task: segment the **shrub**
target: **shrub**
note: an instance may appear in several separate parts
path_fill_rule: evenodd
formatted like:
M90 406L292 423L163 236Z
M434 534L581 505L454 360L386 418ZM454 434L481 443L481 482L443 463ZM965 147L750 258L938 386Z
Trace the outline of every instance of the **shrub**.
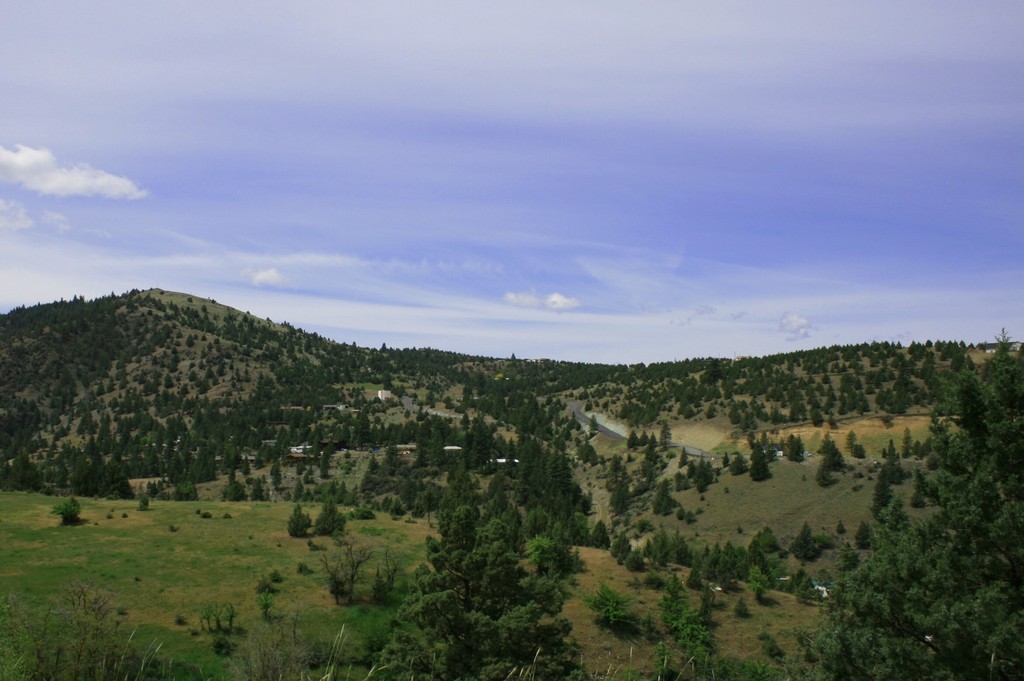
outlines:
M629 570L635 572L644 570L645 566L645 559L643 553L638 549L632 549L626 556L623 562L624 566Z
M584 602L596 615L599 623L612 628L620 627L632 623L633 616L629 609L630 599L626 596L603 584L602 584L594 595L584 598Z
M79 502L73 496L65 499L53 506L51 513L60 517L62 525L72 525L78 523L80 520L81 507Z
M275 593L276 589L273 584L272 580L267 575L259 579L256 586L256 594Z
M226 636L222 634L218 634L212 641L212 647L216 655L224 657L231 655L236 645Z

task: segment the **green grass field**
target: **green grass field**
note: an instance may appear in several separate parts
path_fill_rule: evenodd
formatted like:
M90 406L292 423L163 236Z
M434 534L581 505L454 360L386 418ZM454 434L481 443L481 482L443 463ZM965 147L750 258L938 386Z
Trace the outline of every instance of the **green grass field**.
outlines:
M311 552L305 540L290 538L285 530L291 504L204 502L152 502L148 511L137 511L137 502L82 499L82 523L64 528L50 511L57 499L40 495L0 493L0 543L4 548L0 566L0 580L4 592L15 592L31 602L41 604L57 596L73 580L85 581L113 593L115 605L124 609L127 627L135 632L135 642L144 647L155 641L161 646L161 657L199 666L205 677L218 678L224 663L212 650L213 635L205 631L198 616L206 604L232 604L238 612L237 625L241 630L261 618L256 599L256 584L275 569L284 577L275 596L273 613L282 618L295 618L304 636L328 646L343 627L346 633L345 656L357 662L364 657L366 639L383 635L408 583L400 577L389 608L372 604L371 589L376 561L369 562L358 584L355 605L336 606L324 586L318 552ZM372 545L380 552L386 544L399 558L403 575L408 575L421 558L427 524L380 519L348 522L349 535ZM296 568L303 561L315 572L300 576ZM330 539L317 538L317 542L330 549ZM314 518L319 510L310 506L307 510ZM210 513L205 519L197 511Z
M369 543L379 552L387 545L399 558L402 575L388 607L372 604L371 589L375 563L371 561L357 586L356 604L337 606L325 588L318 552L311 552L305 540L290 538L285 530L292 504L152 501L149 511L137 511L137 502L82 499L82 523L64 528L50 511L58 498L6 492L0 495L0 590L40 605L59 597L66 585L78 579L111 592L139 648L160 644L160 658L198 669L189 678L215 679L224 677L226 662L213 651L214 635L203 628L199 614L207 604L231 604L238 610L236 640L261 617L256 600L256 582L276 569L284 578L275 597L274 615L295 623L305 638L326 648L342 630L346 635L341 659L351 666L352 679L365 678L368 645L386 640L399 603L408 589L408 577L424 555L424 538L433 531L425 521L394 520L380 515L374 520L348 522L349 535ZM586 569L573 577L564 613L571 619L584 662L592 672L614 671L612 678L625 678L627 669L642 673L652 669L657 640L644 635L618 636L598 626L583 600L604 583L630 596L637 617L659 621L658 606L662 593L643 584L644 574L629 572L603 550L579 549ZM796 653L795 633L816 626L820 609L774 591L771 606L757 605L749 593L741 591L717 595L714 636L723 655L764 658L758 634L769 631L788 652ZM725 537L739 517L748 529L738 539L744 546L759 525L752 514L773 496L798 484L814 493L814 483L800 480L797 466L775 466L774 482L754 484L746 477L722 480L706 493L702 518L688 529L708 538ZM807 498L806 509L871 492L832 491ZM751 618L736 618L731 607L742 596L753 611ZM300 576L296 568L302 561L315 572ZM834 507L815 522L832 522ZM699 595L690 591L691 606L698 607ZM315 517L319 508L308 505L306 511ZM687 569L675 568L682 580ZM315 539L329 548L328 538Z

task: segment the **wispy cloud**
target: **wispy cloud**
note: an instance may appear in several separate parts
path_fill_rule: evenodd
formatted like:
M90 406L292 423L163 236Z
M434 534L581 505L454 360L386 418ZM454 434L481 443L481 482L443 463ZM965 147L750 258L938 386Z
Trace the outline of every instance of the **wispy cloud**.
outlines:
M33 226L33 221L28 215L24 206L16 201L11 201L0 199L0 230L17 230L29 228Z
M0 181L23 186L42 195L65 196L96 196L115 199L140 199L148 194L130 179L103 171L82 163L67 167L61 167L53 153L47 148L33 148L16 143L14 151L0 146Z
M270 285L271 286L282 286L289 283L289 279L285 276L275 267L261 269L260 270L247 269L243 271L243 275L247 278L249 282L256 286Z
M502 300L509 305L525 308L545 308L556 311L566 311L578 308L583 304L579 299L566 296L558 292L554 292L546 296L540 296L529 290L528 292L508 292L503 295Z
M66 232L71 229L70 222L66 216L58 212L48 210L43 212L41 219L41 221L45 224L55 228L60 232Z
M813 327L807 319L793 312L787 312L783 316L778 325L779 330L787 335L787 340L796 340L808 338Z

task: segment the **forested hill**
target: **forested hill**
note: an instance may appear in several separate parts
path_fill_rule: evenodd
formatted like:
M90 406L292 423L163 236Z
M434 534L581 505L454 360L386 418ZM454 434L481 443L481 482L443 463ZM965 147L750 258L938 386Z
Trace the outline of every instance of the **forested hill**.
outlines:
M467 465L482 465L528 437L554 452L572 452L584 439L579 425L565 406L567 399L640 431L688 423L715 424L735 441L749 440L790 425L826 426L860 418L929 412L943 373L971 365L973 347L953 341L910 345L876 343L819 349L760 358L694 360L646 365L605 365L476 357L430 349L369 349L334 341L185 294L150 289L86 301L81 298L17 309L0 317L0 455L8 464L0 474L0 484L8 488L51 488L106 495L124 487L124 478L163 477L173 484L214 479L254 452L263 460L280 458L290 445L330 443L372 448L407 443L467 445ZM92 461L88 485L75 478L76 462ZM390 390L397 400L377 400L377 390Z

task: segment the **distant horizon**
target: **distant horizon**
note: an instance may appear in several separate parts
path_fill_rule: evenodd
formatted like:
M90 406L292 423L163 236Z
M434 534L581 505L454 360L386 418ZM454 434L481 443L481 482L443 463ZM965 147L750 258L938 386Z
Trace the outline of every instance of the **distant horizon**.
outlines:
M361 4L314 1L283 9L231 0L182 12L180 4L158 0L133 5L11 3L0 26L0 87L13 105L0 109L0 308L135 288L195 291L233 306L364 346L443 347L481 356L540 356L606 363L652 363L690 357L759 355L862 342L991 337L1004 328L1024 335L1024 87L1024 2L885 3L875 0L836 6L783 0L770 6L679 2L631 6L583 2L482 5L462 2Z
M191 298L195 301L208 302L279 325L287 325L306 333L315 333L330 341L372 350L380 349L383 344L388 350L434 350L493 360L508 360L512 359L528 361L550 361L572 363L630 366L640 364L646 365L708 359L734 360L765 358L792 352L810 351L836 346L852 346L875 343L891 343L905 347L914 343L960 343L977 348L998 342L999 333L990 340L969 340L965 338L929 338L905 342L898 340L864 340L847 343L829 344L779 352L746 354L729 356L721 355L701 355L682 357L669 360L661 360L629 362L624 361L594 362L561 357L524 355L514 352L507 356L485 354L435 346L406 346L384 341L377 344L360 343L343 337L333 337L286 319L275 319L229 305L217 299L194 292L169 290L156 287L141 289L136 287L119 293L114 292L88 297L77 294L43 302L21 304L0 313L5 315L20 307L26 308L71 301L78 297L88 302L107 297L121 298L133 292L146 293L154 291ZM1016 338L1009 336L1010 342L1019 342Z

